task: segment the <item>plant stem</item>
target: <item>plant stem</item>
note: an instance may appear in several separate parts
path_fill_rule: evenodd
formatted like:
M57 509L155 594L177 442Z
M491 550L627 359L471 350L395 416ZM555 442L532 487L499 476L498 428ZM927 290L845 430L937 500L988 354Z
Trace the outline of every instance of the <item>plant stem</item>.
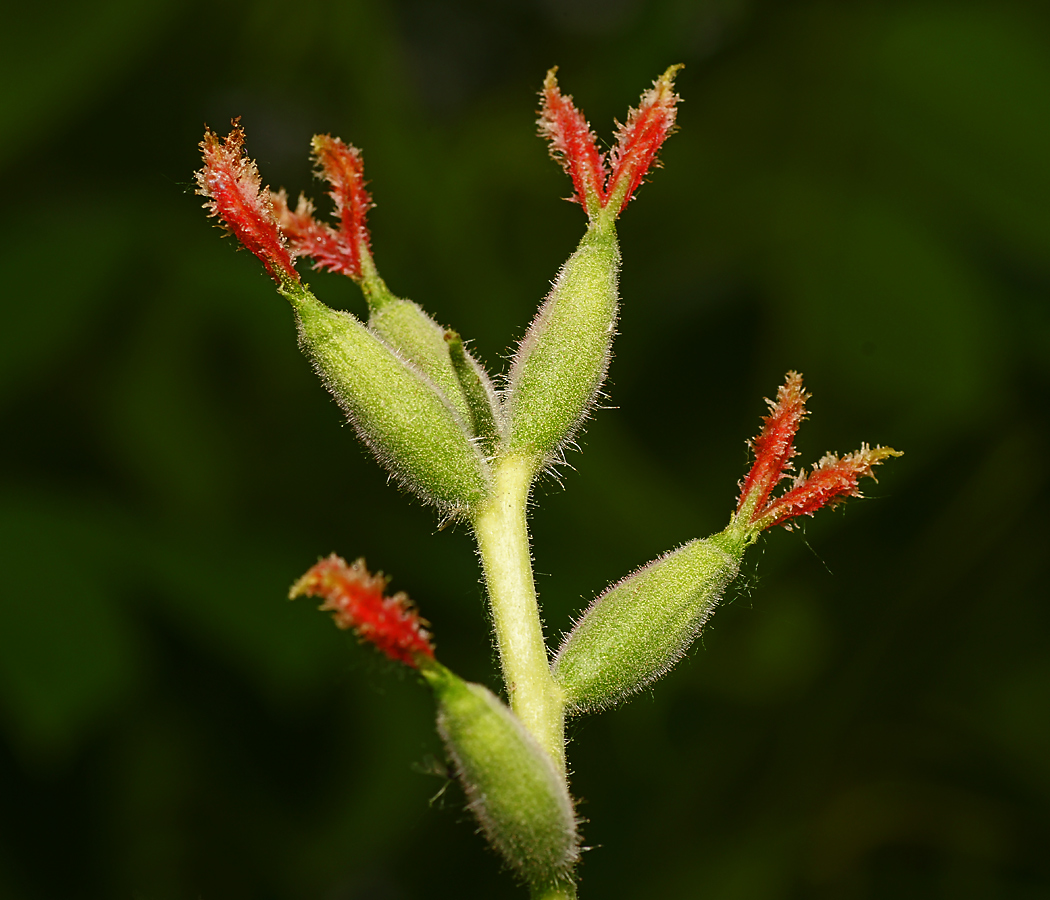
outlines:
M563 705L558 687L552 678L540 618L533 576L526 516L526 508L534 470L531 462L513 454L496 459L493 470L493 491L474 516L473 523L486 582L504 680L512 709L552 758L561 774L565 772ZM568 894L543 894L544 897L573 896Z
M532 900L576 900L577 896L575 884L568 881L557 885L540 887L532 887L530 895Z

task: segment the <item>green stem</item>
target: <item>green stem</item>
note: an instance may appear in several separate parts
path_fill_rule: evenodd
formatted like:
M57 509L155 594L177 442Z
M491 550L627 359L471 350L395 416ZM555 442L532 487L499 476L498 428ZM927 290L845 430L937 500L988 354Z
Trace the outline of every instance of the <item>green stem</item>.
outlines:
M533 576L526 516L526 508L534 470L532 462L509 454L497 459L493 467L493 488L489 497L474 514L473 524L485 577L502 670L512 709L553 759L561 773L565 773L564 730L564 710L560 690L552 678L540 618ZM552 898L571 895L543 894Z
M575 884L568 881L557 885L541 887L532 887L530 895L531 900L576 900L577 896Z

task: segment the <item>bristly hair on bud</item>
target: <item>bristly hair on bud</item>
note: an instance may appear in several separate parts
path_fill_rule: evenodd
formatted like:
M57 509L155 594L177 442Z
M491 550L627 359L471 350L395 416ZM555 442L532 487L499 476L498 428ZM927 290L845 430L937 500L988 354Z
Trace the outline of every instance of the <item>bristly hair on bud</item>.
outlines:
M425 620L420 617L406 594L402 592L389 596L383 595L389 580L382 575L369 573L362 558L349 565L339 556L332 554L309 569L292 587L289 594L290 599L305 596L322 597L324 602L319 609L332 611L337 626L344 629L353 629L361 639L370 642L391 659L418 669L420 658L433 658L434 650Z
M670 66L642 96L639 107L630 111L626 125L617 124L617 143L611 152L608 164L604 155L599 152L595 136L584 116L575 106L571 96L561 94L556 77L557 66L548 71L541 94L542 102L538 122L540 136L549 141L551 155L572 178L575 194L574 200L582 205L592 221L602 211L611 206L614 219L632 198L647 172L654 166L657 152L664 141L673 130L679 97L673 90L674 77L682 65Z
M800 424L806 415L805 403L811 396L803 390L801 374L789 372L774 401L767 400L771 409L770 415L763 418L763 429L749 444L756 460L742 486L735 519L754 534L778 524L784 524L801 515L811 515L824 506L832 507L848 497L860 497L859 480L863 477L875 478L872 468L887 458L903 454L891 448L862 444L861 449L841 457L828 452L809 474L800 471L789 490L778 497L769 499L778 482L788 475L795 452L794 439Z
M611 172L606 191L609 202L617 204L616 214L620 213L633 196L649 169L660 164L655 156L665 140L673 131L676 118L676 106L680 99L673 89L674 77L684 65L678 64L670 67L655 81L653 87L643 94L638 107L630 111L626 125L618 124L616 145L610 153Z
M208 199L204 206L249 250L261 260L269 273L278 284L300 281L284 235L280 229L269 190L263 189L256 163L244 154L245 134L237 119L233 119L229 135L224 139L208 128L200 145L205 166L194 174L198 185L197 193Z

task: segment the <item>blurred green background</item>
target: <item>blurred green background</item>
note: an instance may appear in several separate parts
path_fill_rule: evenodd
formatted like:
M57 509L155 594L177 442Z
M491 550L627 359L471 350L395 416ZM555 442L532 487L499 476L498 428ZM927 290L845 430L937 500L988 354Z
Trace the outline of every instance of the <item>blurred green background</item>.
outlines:
M624 307L606 408L589 425L563 484L544 484L534 518L535 558L547 629L554 639L595 592L666 549L723 527L746 463L745 442L787 368L802 370L815 397L799 443L803 462L871 440L903 449L862 501L767 537L749 555L746 576L688 659L650 695L571 728L574 789L587 822L583 898L1041 898L1050 896L1050 683L1047 536L1050 338L1050 13L1043 5L1002 2L748 2L744 0L622 0L197 2L31 3L5 22L0 147L6 197L0 244L6 293L0 343L0 755L0 895L8 898L339 900L522 896L474 831L457 786L446 783L427 690L285 591L318 556L335 551L391 573L433 623L443 660L466 677L498 686L477 567L466 528L447 529L385 481L297 351L291 315L255 259L211 228L190 183L204 122L220 130L239 114L266 182L322 195L307 158L310 135L330 131L363 148L377 206L371 218L377 260L390 286L463 332L496 371L584 228L566 179L533 133L538 88L552 64L604 139L657 73L681 60L679 132L621 223ZM309 276L322 300L362 313L357 288L339 276Z

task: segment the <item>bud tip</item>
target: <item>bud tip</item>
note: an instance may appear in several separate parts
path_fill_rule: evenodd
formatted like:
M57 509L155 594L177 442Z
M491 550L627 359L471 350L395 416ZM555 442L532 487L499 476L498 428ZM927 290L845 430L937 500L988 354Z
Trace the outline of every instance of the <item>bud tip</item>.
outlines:
M292 587L289 594L290 600L304 595L318 597L325 601L319 609L333 611L333 618L340 628L354 630L362 640L370 642L390 658L417 669L422 659L433 658L434 650L425 621L419 615L406 594L400 592L391 596L383 596L388 580L381 574L370 574L362 558L349 565L339 556L333 554L311 567Z

